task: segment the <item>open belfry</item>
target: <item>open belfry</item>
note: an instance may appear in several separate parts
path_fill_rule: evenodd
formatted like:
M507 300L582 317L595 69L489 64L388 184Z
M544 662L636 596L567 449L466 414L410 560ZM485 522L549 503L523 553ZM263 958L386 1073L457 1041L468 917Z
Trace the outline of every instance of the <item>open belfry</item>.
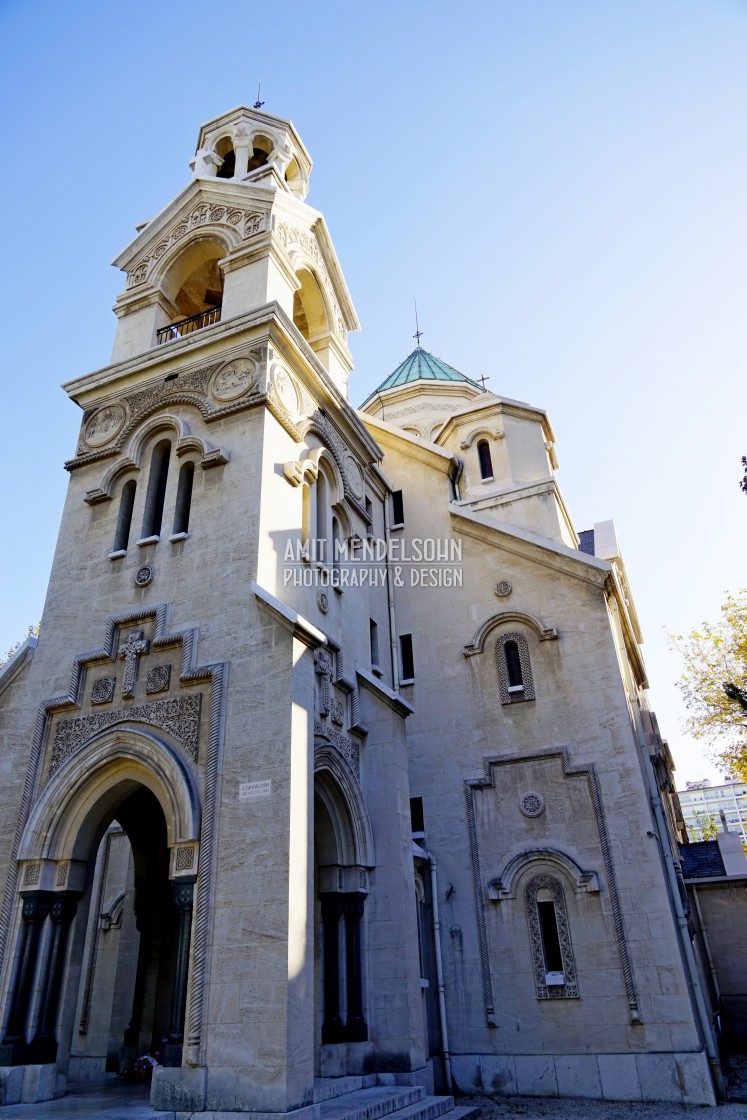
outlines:
M312 160L292 124L243 106L202 126L188 184L114 261L126 275L111 363L64 385L83 415L41 628L0 671L0 738L4 792L0 806L1 1102L46 1100L64 1092L67 1081L104 1079L147 1052L157 1058L150 1101L171 1114L292 1116L315 1120L334 1102L336 1114L430 1120L453 1109L452 1092L575 1096L713 1104L717 1059L681 897L671 759L647 704L640 629L612 521L578 534L556 483L555 437L544 410L491 391L418 345L358 410L348 402L349 334L360 325L323 217L306 203Z

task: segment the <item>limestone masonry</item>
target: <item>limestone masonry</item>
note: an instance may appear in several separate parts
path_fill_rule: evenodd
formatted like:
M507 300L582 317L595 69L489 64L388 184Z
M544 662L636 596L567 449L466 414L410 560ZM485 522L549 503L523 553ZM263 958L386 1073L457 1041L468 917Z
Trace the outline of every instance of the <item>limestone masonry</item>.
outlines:
M202 126L190 182L115 260L126 276L111 363L64 386L83 416L39 639L30 639L0 673L2 800L0 804L1 1103L52 1098L72 1079L100 1079L148 1050L160 1056L151 1091L154 1107L190 1114L318 1117L315 1077L410 1087L406 1093L466 1091L714 1103L715 1050L679 891L678 818L667 752L647 703L640 627L611 521L578 534L557 485L554 433L543 409L491 391L418 346L357 411L347 400L356 313L323 217L305 202L312 163L292 124L242 106Z

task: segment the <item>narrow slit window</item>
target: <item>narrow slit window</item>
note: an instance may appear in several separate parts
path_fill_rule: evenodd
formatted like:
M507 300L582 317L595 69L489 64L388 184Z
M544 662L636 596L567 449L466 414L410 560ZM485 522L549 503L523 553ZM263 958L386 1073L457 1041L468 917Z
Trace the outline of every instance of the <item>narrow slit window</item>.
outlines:
M332 563L334 571L339 573L341 566L343 551L343 542L342 533L338 519L334 516L332 519L332 546L333 550Z
M146 505L142 533L142 538L147 538L160 535L161 530L171 448L169 440L161 440L154 449L151 460L151 466L146 497Z
M411 829L413 833L424 834L424 820L423 801L422 797L415 797L410 799Z
M173 534L188 533L194 477L194 463L190 461L183 464L179 473L173 530Z
M537 904L546 973L563 973L563 963L559 937L555 906L554 900L541 900L538 894Z
M123 485L114 544L114 551L126 551L128 547L136 489L136 483L134 479L130 479Z
M401 678L403 682L413 680L415 675L414 670L413 643L411 634L404 634L399 637L400 646Z
M315 559L321 563L326 563L327 557L327 507L328 503L327 492L328 488L325 476L320 472L316 481L316 540Z
M483 480L492 479L493 477L492 459L489 444L485 439L478 442L477 448L481 477Z
M404 526L404 516L403 493L401 490L393 491L391 498L392 504L393 527Z
M378 631L377 623L372 619L370 619L370 643L371 665L375 668L379 668L379 654Z
M367 539L373 538L373 507L370 498L365 498L365 508L368 520L366 527L366 535Z
M507 641L504 646L504 653L506 661L507 676L509 689L519 689L523 690L524 685L520 658L518 646L515 641Z

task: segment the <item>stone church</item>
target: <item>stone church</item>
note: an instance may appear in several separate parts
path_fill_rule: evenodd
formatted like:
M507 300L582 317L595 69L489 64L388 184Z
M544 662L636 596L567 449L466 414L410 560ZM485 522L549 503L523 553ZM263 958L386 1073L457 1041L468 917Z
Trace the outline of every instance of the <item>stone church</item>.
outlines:
M386 1089L403 1118L429 1120L450 1108L452 1091L713 1103L718 1063L682 902L668 751L647 704L639 624L612 522L578 533L556 482L555 436L543 409L489 391L419 345L357 410L348 401L349 335L359 323L323 216L306 203L312 161L292 124L243 106L202 126L188 183L115 259L125 278L111 363L64 385L83 415L41 628L0 672L3 797L0 807L0 1101L50 1099L71 1080L111 1077L140 1053L159 1055L150 1098L157 1109L218 1117L241 1112L316 1120L323 1099L354 1108L373 1088Z

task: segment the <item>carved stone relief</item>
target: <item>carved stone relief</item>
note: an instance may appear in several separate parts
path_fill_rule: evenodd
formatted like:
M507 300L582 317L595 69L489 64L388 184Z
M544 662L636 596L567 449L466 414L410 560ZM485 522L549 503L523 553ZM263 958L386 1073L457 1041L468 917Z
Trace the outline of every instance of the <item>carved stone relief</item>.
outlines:
M129 394L104 409L90 409L84 415L76 456L65 464L68 471L88 462L112 455L122 450L128 437L147 416L165 406L182 403L194 405L207 422L258 403L264 398L258 387L260 366L267 349L260 348L232 359L227 363L215 363L199 369L180 372L177 377L167 382L161 381L137 392ZM95 430L94 441L89 440L87 433L93 423ZM121 414L123 422L115 427L112 416ZM99 418L101 413L112 413L109 419Z
M94 683L91 693L91 703L94 705L109 703L113 700L116 686L116 678L112 676L108 676L97 679Z
M48 776L50 777L91 738L106 728L119 722L135 720L162 728L175 738L193 759L197 760L198 752L201 698L201 693L192 693L183 696L61 720L56 725Z
M293 245L298 245L315 264L318 276L324 287L332 309L334 321L333 328L342 339L346 340L347 330L343 315L323 256L316 237L312 233L289 226L281 221L278 226L277 231L280 242L286 249Z
M259 375L256 362L248 358L236 358L219 368L215 374L210 386L211 393L219 401L232 401L240 397L247 392L256 384Z
M106 406L95 411L85 425L83 431L83 438L88 446L96 449L109 443L120 431L125 422L126 416L125 410L122 405L115 404Z
M357 742L329 725L320 721L314 721L314 734L335 746L347 761L359 781L360 779L360 749Z
M265 225L265 216L257 211L248 210L206 203L200 203L186 216L178 220L161 239L152 251L138 260L127 276L126 288L130 290L145 283L151 273L156 262L161 259L169 247L183 238L190 230L207 224L216 225L226 225L240 231L243 241L262 231Z
M158 665L149 670L146 677L146 693L153 694L169 690L171 669L171 665Z

